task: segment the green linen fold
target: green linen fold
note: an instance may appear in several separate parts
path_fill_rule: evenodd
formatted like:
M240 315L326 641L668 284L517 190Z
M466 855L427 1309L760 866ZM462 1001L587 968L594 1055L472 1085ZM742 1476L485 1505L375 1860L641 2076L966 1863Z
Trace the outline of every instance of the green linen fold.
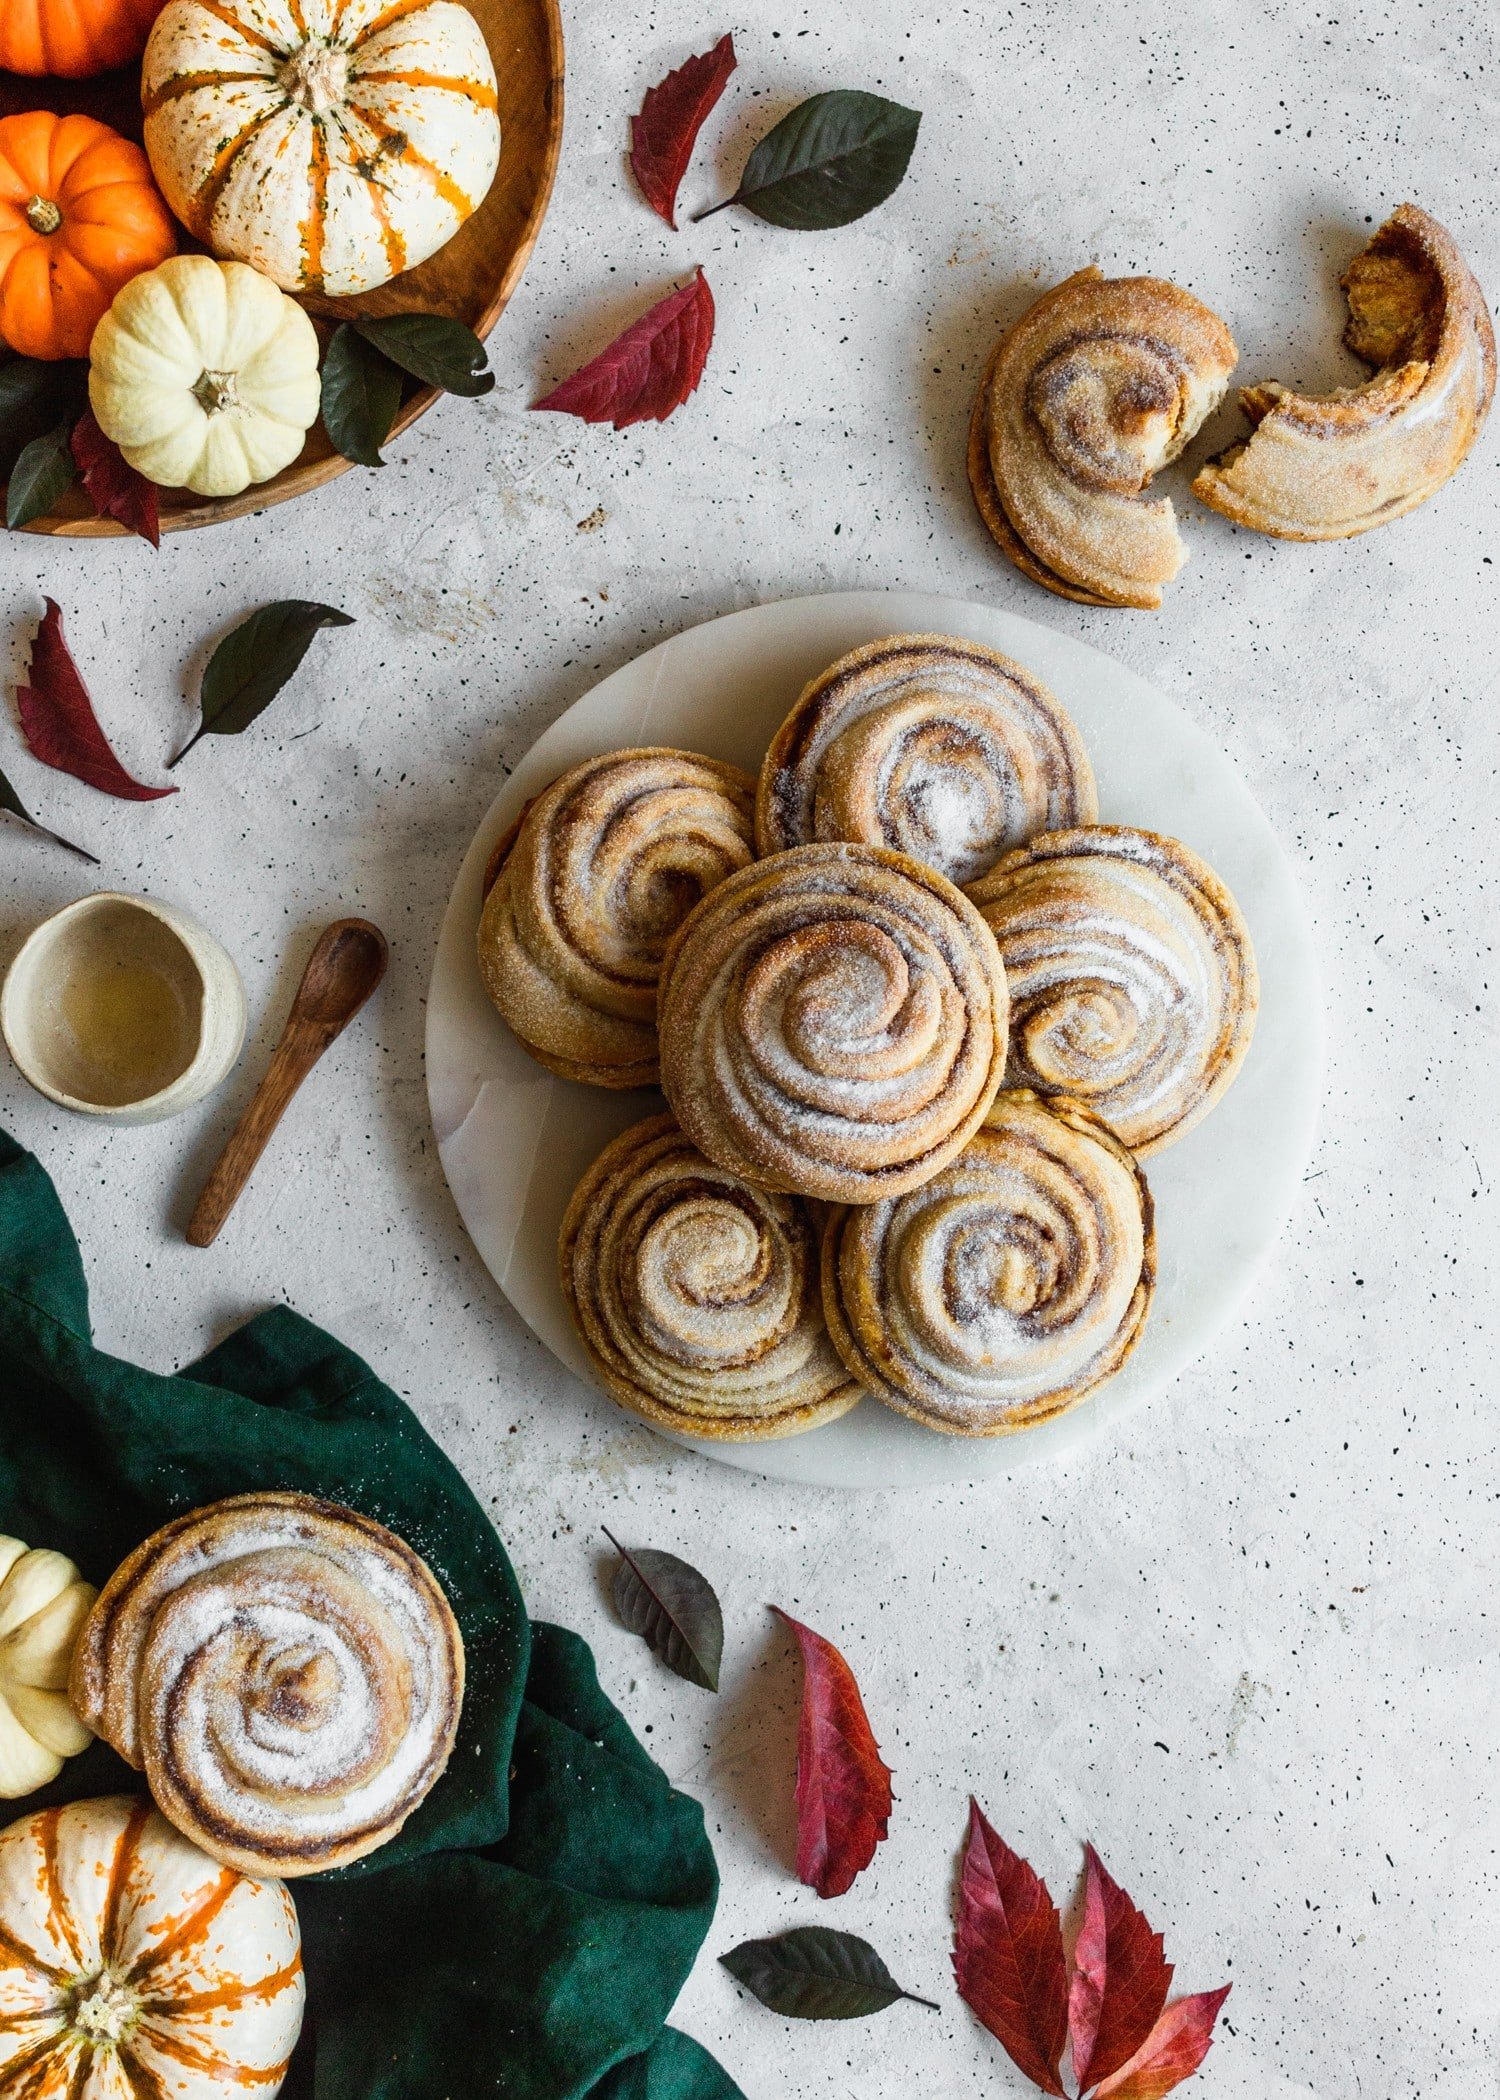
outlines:
M413 1544L444 1584L465 1639L468 1675L462 1724L450 1769L395 1842L352 1868L294 1883L308 1977L310 2019L286 2089L287 2100L584 2100L739 2100L738 2089L704 2050L662 2024L708 1931L718 1879L700 1808L672 1788L599 1687L589 1648L569 1631L528 1621L510 1563L480 1504L410 1411L354 1354L285 1307L264 1312L182 1374L158 1376L94 1348L80 1253L50 1181L36 1160L0 1131L0 1531L65 1552L97 1583L167 1517L238 1492L300 1488L373 1515ZM140 1777L98 1743L14 1813L96 1794L143 1790Z

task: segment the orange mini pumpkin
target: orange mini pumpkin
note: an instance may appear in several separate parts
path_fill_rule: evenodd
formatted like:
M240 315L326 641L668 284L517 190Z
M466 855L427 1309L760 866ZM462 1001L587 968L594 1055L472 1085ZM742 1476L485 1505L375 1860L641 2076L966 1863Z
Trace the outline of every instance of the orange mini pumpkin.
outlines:
M164 0L0 0L0 69L32 76L90 77L138 58Z
M177 251L173 221L152 182L146 157L135 145L93 118L40 111L0 119L0 341L23 355L48 360L86 357L95 328L124 284Z

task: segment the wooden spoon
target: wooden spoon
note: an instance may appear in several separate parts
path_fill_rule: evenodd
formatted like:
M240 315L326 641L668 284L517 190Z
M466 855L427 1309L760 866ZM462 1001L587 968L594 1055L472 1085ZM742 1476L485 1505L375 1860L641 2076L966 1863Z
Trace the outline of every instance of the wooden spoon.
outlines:
M385 936L370 921L347 917L328 926L316 942L270 1065L209 1176L191 1216L186 1235L190 1244L205 1248L215 1239L291 1100L319 1059L365 1004L385 974L389 952Z

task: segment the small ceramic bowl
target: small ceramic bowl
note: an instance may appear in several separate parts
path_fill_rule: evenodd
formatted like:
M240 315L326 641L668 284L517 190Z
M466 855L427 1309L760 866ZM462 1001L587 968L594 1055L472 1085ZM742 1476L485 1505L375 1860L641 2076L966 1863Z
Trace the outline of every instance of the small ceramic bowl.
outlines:
M243 1046L248 1011L239 971L222 945L184 913L158 902L106 892L80 899L35 928L13 961L0 992L0 1031L21 1074L45 1097L72 1111L117 1123L142 1123L166 1118L205 1096L229 1074Z

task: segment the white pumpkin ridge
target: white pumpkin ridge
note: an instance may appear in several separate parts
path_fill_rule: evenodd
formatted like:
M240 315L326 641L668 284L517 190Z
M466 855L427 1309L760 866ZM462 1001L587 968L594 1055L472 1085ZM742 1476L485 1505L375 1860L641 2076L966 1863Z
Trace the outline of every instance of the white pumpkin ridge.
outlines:
M172 211L215 253L249 262L287 290L336 296L368 291L422 262L450 239L487 193L500 159L498 97L493 65L479 24L455 0L205 0L168 0L148 43L142 75L146 151Z
M281 2087L301 2026L305 1993L296 1910L281 1882L249 1880L207 1858L146 1803L111 1797L33 1814L0 1833L0 2090L99 2100L172 2095L174 2100L221 2100L225 2092L251 2089L271 2100Z

